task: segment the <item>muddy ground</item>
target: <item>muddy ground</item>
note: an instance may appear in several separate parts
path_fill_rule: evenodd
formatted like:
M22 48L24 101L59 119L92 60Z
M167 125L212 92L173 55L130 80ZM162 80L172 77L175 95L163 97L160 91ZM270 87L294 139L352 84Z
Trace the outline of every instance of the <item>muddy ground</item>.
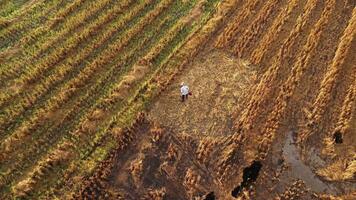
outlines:
M259 76L256 67L221 50L208 49L198 56L174 81L165 92L156 99L146 117L147 123L137 134L137 138L127 154L118 159L110 183L110 192L124 199L257 199L326 199L336 196L347 199L351 199L356 188L352 182L331 182L320 176L313 166L303 159L304 155L297 141L298 136L296 130L286 129L275 142L272 146L272 150L265 160L260 160L256 149L260 142L252 136L245 140L235 136L236 128L233 123L239 115L252 87L256 82ZM181 82L188 83L193 93L186 102L180 102L179 87ZM315 151L310 153L309 160L322 166L326 166L326 162Z
M118 154L112 163L114 165L105 191L119 199L251 199L356 199L356 109L355 100L356 88L355 27L356 16L355 3L348 1L310 1L281 1L277 4L262 4L255 1L240 1L235 10L221 28L210 40L206 46L180 73L168 87L153 101L143 123L136 124L133 131L136 135L128 151L124 155ZM192 94L186 102L180 102L179 86L182 81L190 87ZM268 15L264 11L269 11L269 17L263 18ZM282 14L289 10L288 16ZM266 29L272 25L275 29Z

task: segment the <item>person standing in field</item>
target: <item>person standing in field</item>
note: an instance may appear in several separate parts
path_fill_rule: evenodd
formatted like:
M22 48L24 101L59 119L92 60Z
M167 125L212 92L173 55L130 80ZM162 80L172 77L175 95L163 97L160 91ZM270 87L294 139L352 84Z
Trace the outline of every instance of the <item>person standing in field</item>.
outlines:
M180 88L181 94L181 101L184 102L186 100L188 100L189 92L189 88L183 81L180 86L182 87Z

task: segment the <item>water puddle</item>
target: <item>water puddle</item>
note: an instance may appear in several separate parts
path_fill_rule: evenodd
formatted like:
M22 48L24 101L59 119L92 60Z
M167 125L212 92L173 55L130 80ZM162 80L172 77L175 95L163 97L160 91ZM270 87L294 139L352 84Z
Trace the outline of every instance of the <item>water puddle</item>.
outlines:
M262 165L260 161L253 161L253 162L250 166L245 168L243 171L243 180L241 184L234 189L231 193L232 196L236 198L237 198L239 193L245 188L249 187L251 184L257 180L259 173L262 167Z
M292 173L294 177L303 180L308 188L313 191L317 193L324 193L333 194L337 193L337 189L335 188L331 185L325 183L318 178L309 167L302 162L301 158L296 146L295 147L295 142L293 137L292 132L288 132L286 140L283 149L283 156L285 160L289 165L291 168Z

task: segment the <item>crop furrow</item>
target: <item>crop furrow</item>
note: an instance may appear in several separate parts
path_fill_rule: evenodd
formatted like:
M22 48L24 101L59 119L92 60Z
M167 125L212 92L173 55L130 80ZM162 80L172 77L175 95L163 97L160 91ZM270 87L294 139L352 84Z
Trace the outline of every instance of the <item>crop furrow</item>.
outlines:
M15 1L5 0L0 2L0 17L6 17L10 16L14 13L19 11L20 9L21 11L21 7L27 3L31 1L29 0L21 0Z
M298 10L302 9L302 4L303 6L304 1L296 0L291 0L293 1L289 1L288 6L285 7L276 18L273 23L273 24L266 34L263 37L253 52L252 52L250 60L253 64L257 65L261 63L263 58L267 52L271 45L273 43L278 39L282 39L284 38L280 36L281 32L286 24L287 24L288 20L292 21L296 21L297 17Z
M207 25L187 42L181 50L169 60L166 64L162 63L163 66L153 75L149 81L142 85L140 90L132 99L127 107L121 112L120 112L113 117L108 127L102 131L102 135L106 136L114 134L114 135L121 129L118 127L126 127L135 117L137 112L142 109L145 101L149 101L154 95L159 95L160 91L153 92L153 90L158 90L162 91L169 83L178 72L189 60L193 56L204 46L204 42L209 39L212 33L214 33L217 28L222 21L221 18L218 20L213 19L207 22ZM100 162L105 158L106 152L108 152L117 145L113 140L112 137L106 137L100 140L100 146L97 146L94 152L87 158L83 160L77 160L72 163L70 169L65 174L70 175L65 178L68 182L68 177L71 177L76 170L73 169L74 165L79 170L77 175L81 175L91 174L93 169L92 165ZM209 2L210 6L214 5L214 2ZM66 184L66 187L72 187L71 185ZM121 141L126 144L129 141ZM230 7L225 10L229 12ZM126 138L132 137L129 134ZM168 68L164 70L161 68ZM59 184L64 184L60 182Z
M103 15L100 16L100 17L84 30L77 34L74 34L74 37L79 38L86 38L76 48L66 54L72 54L73 52L74 56L65 58L52 69L47 73L42 74L41 78L38 77L37 84L33 84L31 91L26 91L24 87L22 90L24 91L19 91L11 93L5 93L0 96L0 109L11 105L8 105L12 102L19 102L19 100L24 98L27 96L34 96L38 99L49 91L53 89L52 85L58 85L58 82L62 82L66 80L64 77L67 77L69 72L75 71L79 71L80 67L76 67L93 52L92 51L98 47L98 44L102 44L103 42L108 40L119 28L124 27L122 22L119 27L110 26L109 22L115 19L118 13L131 4L131 1L125 1L121 4L117 4L107 12ZM99 36L99 38L91 38L96 36ZM105 26L109 26L109 28L104 28ZM84 46L83 43L86 45L88 46ZM134 9L132 13L134 13ZM76 53L74 54L74 50Z
M90 151L86 154L91 154L91 152L94 150L89 150L90 149L98 147L103 141L106 137L104 136L109 134L105 134L103 135L99 136L101 137L95 136L96 143L94 140L94 145L93 143L90 139L85 141L81 148L84 148L89 149L86 151ZM113 126L114 125L110 125L116 120L116 117L114 117L110 120L111 122L107 124L105 129L101 130L102 134L108 131L107 129L111 129ZM80 152L81 156L82 154L81 158L79 159L87 159L85 158L89 155L84 154L84 155ZM87 134L81 130L82 131L78 131L83 133L77 133L83 136L81 137L85 137ZM186 34L190 31L186 32L184 30L183 28L180 32L184 34ZM179 40L176 41L180 41L182 38L182 36L178 36L175 38ZM79 140L74 140L77 142L83 143L81 142L83 142L82 138ZM96 161L97 158L98 160L98 156L94 156ZM105 146L110 148L111 145L109 145ZM160 41L167 41L164 39ZM73 146L77 146L80 144L77 144ZM153 51L156 51L156 49L153 49ZM77 137L79 137L79 135L74 136ZM178 30L181 28L177 27ZM159 65L159 63L155 63L158 65ZM170 50L167 51L171 52ZM190 29L189 27L188 31ZM82 157L83 155L85 157ZM158 57L157 59L159 60ZM135 99L137 98L132 98ZM173 29L175 29L174 27ZM58 176L57 174L56 176ZM91 147L88 147L89 146Z
M238 37L237 41L234 45L233 49L234 53L235 54L239 57L247 56L249 49L253 49L253 44L256 40L257 43L258 38L262 32L263 32L267 29L269 25L269 21L273 18L275 13L278 12L279 8L280 7L284 5L284 2L282 2L278 0L271 0L266 3L261 10L258 15L255 19L242 34L242 35Z
M78 112L78 108L84 109L87 106L91 106L89 105L79 105L85 103L86 104L85 100L80 102L78 102L73 109L71 109L69 114L72 116L75 116L79 114ZM103 78L98 82L101 84L105 83L108 84L106 88L110 89L109 88L111 87L108 87L110 82L106 82L108 77L112 76L113 75L112 70L116 70L114 66L111 71L110 69L110 72L106 72L106 79L105 77L101 77ZM157 9L149 15L151 18L154 17L159 13ZM138 48L142 47L140 45L136 46L135 44L136 47L130 51L130 54L137 52L137 48ZM56 132L60 131L65 131L59 127L56 127L56 130L51 129L53 130L52 134L58 133ZM100 89L102 89L99 84L94 88L97 92ZM90 93L88 92L85 94L89 94L82 98L82 100L87 99L90 95ZM161 6L159 10L161 10L161 12L166 4L163 4L163 6ZM146 20L142 20L142 22L144 22L148 23L150 20L148 19ZM141 42L141 45L146 41L144 40L138 42ZM85 114L85 111L83 111L82 114ZM80 119L80 116L78 116L77 119ZM124 56L127 57L131 55L129 55ZM134 41L132 42L135 42L131 44L133 44L136 42ZM158 28L160 27L156 27L154 28ZM116 72L116 74L118 73L120 72ZM53 138L49 138L47 139L51 139ZM70 122L73 123L74 121ZM157 14L153 14L156 13L158 13ZM134 56L137 57L137 56L138 55ZM146 40L148 39L147 37ZM101 92L104 93L106 92ZM58 134L57 137L59 136Z
M25 48L22 57L27 59L22 59L14 64L14 63L7 64L7 71L1 71L0 78L4 80L14 80L18 84L27 84L39 77L43 73L50 69L50 67L58 63L62 59L66 57L70 50L74 49L84 38L76 38L74 33L74 31L80 31L85 28L85 24L99 15L103 10L108 9L108 5L114 0L105 0L98 3L94 1L89 4L70 18L63 24L63 28L58 31L54 30L48 31L45 37L36 40L35 44L31 45L32 48ZM28 63L30 59L32 61L27 67L22 67ZM65 40L64 44L60 44ZM56 48L50 48L54 46Z
M59 47L59 50L55 51L51 54L46 57L39 63L33 62L35 70L30 66L27 72L27 77L25 73L15 81L22 83L22 85L26 85L43 76L45 71L52 68L49 67L59 62L71 50L79 45L82 40L89 36L94 32L90 28L91 32L85 32L85 34L78 33L73 35L78 37L72 37L67 40L64 46ZM15 103L15 113L18 113L26 109L23 105L31 105L36 97L30 95L26 95L26 97L18 102ZM7 99L12 96L9 94L5 95L0 99ZM6 116L11 108L8 108L3 114ZM102 6L106 6L107 1L105 1ZM29 101L30 98L31 104ZM81 23L80 21L77 23ZM36 96L38 95L40 94L36 94ZM84 15L87 16L89 15Z
M48 113L48 111L54 111L71 98L75 93L79 89L86 89L82 87L87 85L91 79L96 76L101 75L96 73L100 69L106 71L102 68L111 66L106 64L111 61L115 56L119 50L127 45L127 44L135 34L139 33L146 24L143 20L140 20L139 25L132 28L125 32L124 36L117 39L116 38L116 42L106 47L104 51L100 52L100 55L89 63L76 77L64 83L66 84L59 88L52 94L50 94L49 98L39 104L33 104L33 98L36 98L36 95L32 97L27 96L28 99L22 99L22 104L16 104L17 106L24 105L29 108L34 105L33 109L22 109L22 112L19 108L17 115L23 120L17 120L19 122L11 123L11 121L7 121L7 126L2 127L7 127L4 135L6 135L14 129L19 125L20 125L19 121L24 121L27 117L31 117L31 120L28 125L30 124L38 126L38 122L44 113ZM119 22L119 26L114 26L113 29L119 28L124 26L126 21L133 17L136 12L132 12L122 21ZM140 11L142 8L142 6L146 6L145 11L153 7L145 3L140 5L136 11ZM32 114L36 114L33 118L31 116ZM14 109L9 109L10 112Z
M289 68L287 64L293 62L284 63L295 57L290 58L286 57L294 52L298 52L295 45L299 40L303 39L301 35L304 33L309 32L312 27L311 20L310 22L312 16L315 17L316 12L319 12L317 4L321 2L318 0L308 0L301 15L298 19L294 27L290 32L286 40L284 41L282 46L273 59L271 66L267 70L263 75L260 80L250 98L248 105L247 105L237 123L238 130L244 128L248 130L252 128L252 124L256 122L256 118L263 112L259 111L262 107L268 97L271 97L272 93L271 93L273 86L279 85L276 82L277 76L280 72L281 68L285 67Z
M22 19L22 17L32 10L34 8L40 3L44 1L45 0L29 0L19 10L17 10L5 18L10 19L9 23L4 26L1 25L5 25L0 23L0 27L2 28L6 28L11 25L11 24L17 20ZM1 6L1 1L0 3L0 8Z
M103 68L105 67L107 68L111 66L106 63L112 59L104 59L106 58L113 57L122 47L126 46L131 39L135 36L134 31L139 31L138 26L133 27L133 26L137 20L133 17L141 10L141 14L136 18L139 19L146 12L148 12L153 6L147 6L147 3L140 3L134 10L136 11L126 15L116 24L112 26L112 31L118 28L124 28L124 25L130 25L126 27L132 29L130 30L122 29L124 34L118 38L114 40L112 44L107 47L105 51L101 52L99 56L93 60L76 76L72 80L66 81L62 87L55 90L53 95L51 95L49 99L40 104L35 106L34 111L30 113L28 113L30 118L25 118L25 122L19 128L15 130L14 135L16 138L18 134L32 130L37 130L43 123L43 117L46 116L46 113L53 111L55 112L61 105L65 103L75 94L76 90L80 90L82 91L86 88L82 88L83 84L88 84L91 79L95 78L95 73L99 70L103 70L103 72L108 69ZM91 48L95 48L99 47L94 42ZM141 18L141 29L145 23ZM128 22L128 20L133 20L135 21ZM30 115L31 113L36 115L32 116ZM99 74L98 73L96 76L97 78ZM4 142L5 145L7 142ZM145 8L145 10L141 9Z
M47 21L63 8L67 6L69 2L66 0L62 0L48 1L47 0L34 4L36 5L30 8L32 9L19 19L8 20L8 24L4 29L0 29L0 49L4 49L11 46L16 42L20 40L20 38L24 37L29 30L33 29L42 25L42 23ZM18 47L20 45L14 45Z
M162 39L159 41L151 41L155 43L159 42L168 41L168 38L172 38L172 35L170 34L168 34L166 39ZM170 27L166 25L170 25L170 23L165 23L166 28L163 29L159 35L159 36L163 36L164 33L165 35L165 29L169 28ZM102 104L108 105L107 102L108 98L104 98L102 101ZM174 27L175 32L181 28L178 26L174 26L175 28ZM84 135L80 138L82 142L86 141ZM80 126L77 128L74 130L78 130L83 131L83 129L79 127L83 126L79 124ZM160 50L160 48L153 48L153 51ZM168 10L169 12L167 13L171 13L172 12L172 8ZM110 95L114 94L112 93L108 93L110 94L109 97L110 100L114 100L111 98L110 99ZM77 135L78 133L79 132L74 132L74 135ZM159 29L159 26L154 26L154 27ZM145 43L145 40L141 41L139 42ZM117 107L117 104L113 105L111 106ZM151 55L158 55L154 53L152 54L148 54ZM107 109L104 110L108 111L109 110L109 106ZM136 52L138 51L133 51L133 53ZM152 34L153 34L153 32L149 32ZM139 58L137 54L137 59ZM98 104L97 107L100 107ZM173 20L175 19L171 19L169 20ZM135 69L132 71L136 71ZM120 81L118 84L120 85ZM76 147L77 149L77 145L75 145ZM149 36L148 38L145 39L149 39ZM129 64L132 65L133 63ZM84 112L87 113L88 115L88 112ZM113 89L112 86L111 89ZM170 2L165 2L168 3ZM91 134L93 133L88 133ZM179 37L178 39L180 39ZM149 47L148 49L150 49ZM90 112L89 114L91 114ZM86 119L85 117L84 119Z
M56 21L53 18L71 5L67 0L59 0L47 2L46 0L45 1L37 4L32 8L31 12L27 13L23 18L26 18L13 24L13 26L8 26L2 30L0 28L0 43L5 44L8 42L14 41L15 43L10 48L10 46L2 51L1 53L4 54L11 52L11 56L6 59L0 61L0 63L5 63L0 65L0 74L3 74L5 71L10 70L8 67L13 65L17 60L22 59L21 55L23 54L25 46L20 44L22 40L27 37L32 37L29 35L35 33L37 29L43 29L43 25L52 21ZM0 85L2 87L4 83L1 82Z
M314 132L316 127L320 122L326 110L327 105L329 104L332 97L333 92L336 88L336 82L340 77L340 73L343 69L345 61L347 57L352 50L351 49L355 47L356 20L356 8L354 8L352 13L352 17L342 36L333 60L329 66L327 71L321 83L318 94L313 104L313 109L312 111L308 128L301 134L303 140L307 138Z
M72 90L79 90L84 91L85 88L78 87L81 85L89 83L90 78L95 79L95 73L99 70L105 71L106 69L103 67L111 67L107 63L110 59L104 60L109 56L114 56L122 47L127 46L128 42L135 36L134 31L125 30L123 25L130 25L126 27L131 29L135 25L135 21L141 17L153 7L151 6L147 6L149 1L146 3L142 3L135 7L132 12L124 16L121 21L111 27L113 32L119 28L124 32L120 32L120 37L113 41L112 45L108 46L109 49L100 53L100 55L95 59L87 66L75 77L71 80L66 82L62 87L57 89L51 97L42 104L33 109L37 109L32 113L36 114L27 119L25 117L25 122L15 130L13 134L9 139L4 141L3 144L10 142L12 137L18 137L24 133L29 131L31 132L37 130L42 126L44 121L47 121L43 117L48 113L52 111L54 112L69 100L70 97L77 92ZM93 46L90 48L97 48L98 43L93 43ZM144 22L141 18L141 28ZM136 34L140 29L136 28ZM138 12L142 12L137 16ZM78 99L77 103L81 102ZM82 84L81 81L85 81ZM50 123L45 123L48 125Z
M217 38L215 46L218 47L224 47L232 45L232 41L239 32L241 27L242 27L242 24L246 23L246 21L252 14L251 10L252 11L256 9L261 2L257 0L251 0L247 2L246 2L241 9L241 10L236 17L233 17L233 22L231 22Z
M290 99L294 93L295 89L298 85L307 68L313 66L310 66L310 61L312 57L317 55L317 47L321 41L321 37L325 30L326 30L332 15L335 14L336 0L329 0L325 1L326 5L320 18L311 31L309 35L306 43L303 47L301 53L296 57L298 58L291 71L287 79L281 87L280 91L275 101L272 111L269 115L262 133L261 137L263 137L264 142L259 148L261 154L263 160L266 153L267 154L270 145L273 140L285 114Z
M332 132L327 136L331 138L332 138L335 133L340 132L342 135L347 133L350 128L352 125L351 123L353 111L355 110L356 102L356 68L354 68L353 73L353 80L349 87L347 91L347 93L342 105L340 114L337 121L336 126Z

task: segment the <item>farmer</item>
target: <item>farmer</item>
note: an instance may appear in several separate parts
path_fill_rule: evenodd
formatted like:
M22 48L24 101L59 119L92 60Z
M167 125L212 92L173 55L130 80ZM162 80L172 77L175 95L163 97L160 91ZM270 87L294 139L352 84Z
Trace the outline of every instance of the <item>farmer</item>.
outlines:
M185 99L186 101L188 98L189 92L189 88L183 81L180 86L182 87L180 88L181 94L181 100L183 103Z

